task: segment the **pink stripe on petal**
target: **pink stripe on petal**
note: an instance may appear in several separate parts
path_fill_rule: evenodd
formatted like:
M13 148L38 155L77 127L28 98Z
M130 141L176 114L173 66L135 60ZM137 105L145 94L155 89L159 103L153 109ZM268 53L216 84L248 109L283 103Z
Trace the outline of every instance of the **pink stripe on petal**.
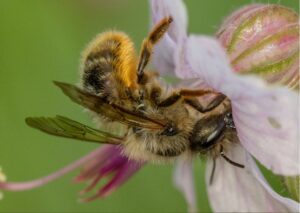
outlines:
M86 188L79 192L80 195L83 195L92 190L98 183L101 179L102 177L99 173L91 182Z
M220 37L221 41L224 46L227 46L229 41L229 39L231 39L233 31L233 29L234 31L241 20L241 17L248 13L248 11L249 11L262 6L261 4L252 4L241 8L238 10L234 12L228 17L224 20L220 28L216 34L217 37Z
M120 169L117 172L110 182L107 183L99 192L99 196L101 197L105 197L112 193L115 190L120 186L128 179L140 169L144 164L145 163L137 162L132 160L128 160L128 162Z
M85 156L69 165L47 176L32 181L24 182L6 182L0 183L0 189L4 190L13 191L20 191L27 190L39 187L44 185L68 173L81 166L85 163L89 161L94 158L102 152L102 148L99 148Z
M105 159L103 163L100 164L98 168L94 168L95 171L92 173L95 173L94 177L86 176L84 173L80 175L83 177L85 176L88 178L92 179L91 183L82 191L80 193L81 195L86 193L92 190L103 177L109 175L114 174L114 178L110 181L113 181L118 175L118 173L123 172L124 168L127 169L127 168L130 163L127 157L123 156L121 153L122 151L120 147L115 147L117 148L111 147L113 148L109 150L110 156ZM101 196L99 191L97 194L91 197L84 199L82 199L82 202L87 202L96 199L96 198ZM88 179L84 179L82 180L86 180Z
M123 165L128 163L128 158L127 158L123 156L117 156L107 162L103 167L99 168L99 172L102 177L109 174L110 173L114 171L123 166Z
M84 166L79 175L76 177L74 179L75 182L81 182L93 177L94 176L98 173L101 167L109 161L117 156L119 156L121 152L121 148L117 147L113 145L104 145L100 147L102 150L97 157L86 164Z
M265 38L273 34L277 31L282 28L286 25L290 23L296 23L298 19L297 14L293 11L280 5L274 5L251 5L241 9L242 14L237 17L233 17L224 24L221 28L226 30L223 31L223 35L219 33L218 36L222 42L223 46L229 51L229 56L231 60L233 60L244 51L248 48L254 45ZM224 36L227 37L224 43Z
M109 195L119 187L128 179L140 169L145 163L128 160L128 162L116 171L116 173L109 182L94 195L90 197L80 199L80 202L89 202L94 200L98 198L102 198L105 197Z

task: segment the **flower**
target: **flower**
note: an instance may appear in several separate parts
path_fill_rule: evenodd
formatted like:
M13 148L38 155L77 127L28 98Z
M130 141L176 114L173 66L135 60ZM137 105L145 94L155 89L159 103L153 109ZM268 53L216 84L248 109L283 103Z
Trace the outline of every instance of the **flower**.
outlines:
M253 4L253 5L244 7L237 11L225 20L218 33L217 36L222 44L227 50L227 54L235 71L239 73L255 74L260 76L271 83L279 83L287 86L291 88L296 88L299 84L299 23L298 25L299 18L297 13L290 9L279 5L270 5Z
M172 15L174 22L164 37L155 48L153 59L153 63L157 70L166 75L175 75L181 79L180 85L184 85L191 88L203 88L209 87L221 92L231 99L232 105L233 118L236 126L240 143L230 146L226 153L227 157L245 165L244 169L237 168L228 163L221 158L216 158L216 166L213 184L209 185L209 178L213 165L212 159L208 159L207 166L207 175L208 193L213 210L219 212L232 211L296 211L300 208L298 203L290 199L282 197L272 190L260 172L251 155L255 157L263 164L277 174L290 175L299 175L298 156L298 136L297 127L298 123L296 115L298 98L295 93L280 87L271 87L263 81L255 77L243 76L235 74L224 50L216 39L209 37L193 35L187 36L187 17L184 5L181 0L151 0L152 24L156 23L168 15ZM79 167L83 167L81 173L75 178L74 182L89 182L87 188L82 191L82 195L95 188L97 183L104 177L112 175L108 183L93 195L82 199L82 201L90 201L96 198L107 196L115 190L142 167L147 162L138 162L131 160L124 156L120 147L109 145L104 145L66 167L48 176L33 181L21 183L6 182L0 182L0 189L16 191L30 189L43 185ZM197 211L196 204L195 190L192 172L192 157L178 159L174 177L174 181L178 189L182 191L187 201L190 212ZM239 68L235 69L241 73L244 69ZM281 113L284 109L286 113Z
M114 174L108 183L104 186L93 196L83 200L84 201L90 201L95 199L99 197L105 197L109 195L143 166L144 163L131 160L121 154L122 148L111 145L105 145L101 147L101 153L94 159L88 162L83 168L80 174L75 178L75 182L79 183L84 181L91 180L91 182L89 186L80 193L84 194L88 192L93 189L96 185L102 178L111 174Z
M4 173L3 174L2 169L0 166L0 182L5 182L6 181L6 177ZM0 200L3 199L3 194L0 190Z
M260 161L263 165L277 174L288 175L299 175L299 157L298 150L299 146L298 119L296 115L298 111L298 94L285 88L271 86L254 76L243 76L235 74L230 65L230 61L225 52L217 40L210 37L195 35L187 36L186 29L187 17L185 8L181 0L167 0L163 1L151 0L152 24L168 15L172 15L175 22L160 43L155 48L153 60L155 67L166 75L175 75L183 81L179 84L193 88L210 87L225 94L231 100L233 117L236 127L240 143L227 151L226 155L230 158L245 165L245 169L237 168L227 163L219 157L216 163L214 184L209 185L209 177L213 164L212 160L208 158L207 167L207 187L211 205L214 211L219 212L251 211L272 212L299 211L299 203L290 199L282 197L273 191L262 176L251 155ZM176 172L175 183L184 194L191 209L195 209L196 206L191 174L191 167L188 162L184 163L180 162L176 171L180 170L185 172ZM244 13L256 7L268 8L272 8L276 6L250 5L235 13L223 26L232 24L231 20L238 22L238 16L245 18ZM236 66L236 71L244 72L244 67L252 67L256 61L254 57L242 62L236 61L244 66ZM271 64L272 58L268 61L268 50L265 55L260 54L260 60ZM294 53L299 53L299 46L293 35L291 40L296 49ZM281 77L290 71L286 66L280 72ZM278 47L275 59L283 60ZM274 24L274 29L273 33L282 24ZM298 72L298 66L295 73L294 66L287 66L292 69L294 74ZM224 30L219 32L220 40L226 40L221 37ZM265 79L272 81L272 75L268 75ZM288 79L285 83L293 82ZM292 64L297 63L294 58ZM257 37L251 41L256 42ZM290 13L286 8L286 13Z
M20 191L27 190L42 186L78 168L84 166L81 172L76 178L75 176L74 182L78 183L85 182L89 182L91 183L79 194L83 195L92 190L101 179L105 177L111 177L107 184L102 187L96 194L86 198L81 199L81 201L85 202L93 200L99 197L103 197L107 196L115 190L125 182L129 178L142 167L143 163L130 160L123 156L121 153L122 150L118 147L111 145L104 145L99 148L93 151L80 159L61 169L47 176L31 181L18 183L12 182L4 182L5 180L0 179L0 185L0 189L11 191ZM0 178L2 177L1 174L0 172Z

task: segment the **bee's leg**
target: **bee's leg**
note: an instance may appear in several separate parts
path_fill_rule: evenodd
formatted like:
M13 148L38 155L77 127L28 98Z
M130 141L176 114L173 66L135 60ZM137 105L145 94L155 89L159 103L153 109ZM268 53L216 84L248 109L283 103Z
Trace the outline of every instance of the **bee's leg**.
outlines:
M226 98L226 96L222 94L220 94L210 102L207 106L203 106L197 99L185 99L185 103L186 103L194 108L200 112L203 113L210 111L219 106Z
M226 156L223 150L223 146L221 145L220 149L220 153L221 157L222 157L229 163L237 167L241 168L245 168L245 166L230 159Z
M210 93L214 93L213 91L209 90L190 90L182 89L180 90L175 92L164 100L163 101L159 100L159 96L156 100L156 105L157 103L158 107L168 107L176 103L179 99L187 97L192 97L196 96L199 97Z
M213 165L210 177L209 184L210 185L212 185L215 171L216 165L216 160L217 159L213 158Z
M211 110L218 106L223 102L226 97L225 95L218 93L217 92L217 97L211 101L208 105L204 107L197 99L193 99L190 97L198 97L203 96L209 94L216 94L216 92L209 90L189 90L183 89L179 91L175 93L174 93L163 101L158 101L157 99L159 98L154 99L158 107L168 107L176 103L179 99L184 98L185 102L196 109L197 110L203 113Z
M144 69L148 63L150 59L152 53L153 47L162 37L167 30L170 24L173 20L171 16L168 16L160 21L152 30L148 36L148 37L144 39L141 50L140 57L137 70L138 82L142 82L144 71Z

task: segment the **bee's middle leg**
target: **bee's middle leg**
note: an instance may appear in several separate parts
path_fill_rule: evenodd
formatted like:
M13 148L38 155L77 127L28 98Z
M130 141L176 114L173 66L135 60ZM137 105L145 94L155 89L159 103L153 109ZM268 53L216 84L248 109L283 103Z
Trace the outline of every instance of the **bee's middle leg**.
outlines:
M205 106L202 104L201 103L201 102L194 98L192 99L185 99L185 103L191 106L198 111L202 113L208 112L214 109L220 105L226 98L226 96L222 94L218 94L214 99Z
M183 98L187 104L188 104L197 110L203 113L210 111L221 104L226 98L226 96L222 94L214 92L215 91L209 90L192 90L182 89L174 93L165 99L164 100L160 100L160 95L159 91L153 91L157 93L158 94L155 94L151 95L155 103L158 107L167 107L171 106L181 99ZM200 97L208 94L217 94L216 98L215 98L206 106L204 106L196 99L193 97Z

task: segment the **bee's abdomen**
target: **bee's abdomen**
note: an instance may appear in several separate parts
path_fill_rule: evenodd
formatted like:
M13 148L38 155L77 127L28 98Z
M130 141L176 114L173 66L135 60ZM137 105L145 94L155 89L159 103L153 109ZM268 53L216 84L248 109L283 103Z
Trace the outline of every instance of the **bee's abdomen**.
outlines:
M113 83L111 77L113 73L116 69L116 61L118 60L118 56L116 53L120 45L119 41L111 39L105 40L97 44L94 50L88 54L83 63L82 83L84 88L90 92L99 95L105 95L107 87L108 87Z
M135 56L132 42L129 39L125 34L117 32L108 32L99 35L94 41L92 41L83 55L82 80L82 86L88 91L95 94L102 96L108 96L110 91L118 87L124 75L135 66L133 62Z

